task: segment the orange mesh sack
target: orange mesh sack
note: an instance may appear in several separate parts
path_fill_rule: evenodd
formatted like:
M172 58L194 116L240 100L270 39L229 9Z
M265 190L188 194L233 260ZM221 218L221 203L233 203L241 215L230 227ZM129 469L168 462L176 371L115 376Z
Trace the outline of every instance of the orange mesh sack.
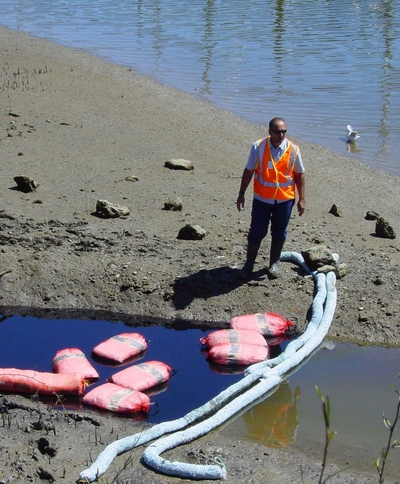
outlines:
M294 326L294 323L278 314L270 312L259 313L235 317L230 320L230 327L233 329L244 329L258 331L265 336L277 336L286 332L289 327Z
M124 387L139 391L143 391L160 384L168 381L171 375L172 369L171 367L159 361L151 361L144 363L140 363L120 371L108 378L108 381Z
M269 358L269 351L268 347L259 346L247 344L223 344L212 347L206 355L206 359L211 362L222 365L251 365Z
M262 334L258 331L246 330L238 329L221 329L223 330L218 330L211 333L205 338L201 338L200 341L206 348L210 348L222 344L251 344L259 346L267 346L267 343Z
M121 333L106 340L99 344L91 351L98 357L117 362L117 363L121 363L139 354L147 349L147 343L144 337L138 333Z
M83 375L79 374L63 374L40 372L33 370L26 370L11 368L0 368L0 391L7 391L15 393L20 393L46 395L83 395L85 387L85 379Z
M53 359L53 372L63 374L75 373L82 374L86 379L94 380L99 378L99 374L88 360L83 352L77 348L66 348L58 351Z
M95 406L102 409L118 413L132 413L143 412L148 413L150 405L150 398L143 393L126 388L121 387L112 383L105 383L89 391L82 399L83 403L88 405Z

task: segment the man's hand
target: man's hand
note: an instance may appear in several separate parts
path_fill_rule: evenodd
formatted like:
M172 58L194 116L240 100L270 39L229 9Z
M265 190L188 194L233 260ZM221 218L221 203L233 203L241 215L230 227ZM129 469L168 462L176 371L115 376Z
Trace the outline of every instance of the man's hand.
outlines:
M297 205L298 212L299 216L302 216L305 210L305 203L304 199L299 199Z
M245 198L244 194L240 193L239 194L236 203L237 208L239 212L244 209L245 202Z

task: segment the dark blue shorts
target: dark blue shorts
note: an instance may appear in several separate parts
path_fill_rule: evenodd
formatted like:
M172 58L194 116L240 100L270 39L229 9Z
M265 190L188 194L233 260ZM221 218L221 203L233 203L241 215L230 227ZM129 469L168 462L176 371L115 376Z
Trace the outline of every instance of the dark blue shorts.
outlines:
M285 240L287 235L287 229L295 199L279 203L271 204L260 201L256 199L253 199L251 218L251 222L248 237L248 241L261 241L267 235L268 231L269 223L271 223L271 237L275 239Z

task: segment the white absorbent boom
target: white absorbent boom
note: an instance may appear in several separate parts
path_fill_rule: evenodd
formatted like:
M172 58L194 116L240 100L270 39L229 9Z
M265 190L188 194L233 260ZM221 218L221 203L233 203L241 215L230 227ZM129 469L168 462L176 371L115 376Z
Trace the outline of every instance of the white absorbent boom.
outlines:
M292 340L278 357L250 366L247 370L243 379L228 388L202 406L190 412L185 417L155 425L149 429L113 442L104 449L90 468L80 473L78 482L92 482L105 473L116 456L141 445L152 442L143 452L143 459L148 466L162 474L192 479L226 479L227 471L223 465L200 465L169 461L161 457L161 454L176 447L190 442L205 435L245 409L253 405L280 384L282 380L301 366L320 347L330 327L336 307L336 278L333 272L326 274L313 272L309 270L300 254L293 252L282 252L281 261L293 262L301 266L314 277L316 292L312 305L312 315L306 330L299 338Z

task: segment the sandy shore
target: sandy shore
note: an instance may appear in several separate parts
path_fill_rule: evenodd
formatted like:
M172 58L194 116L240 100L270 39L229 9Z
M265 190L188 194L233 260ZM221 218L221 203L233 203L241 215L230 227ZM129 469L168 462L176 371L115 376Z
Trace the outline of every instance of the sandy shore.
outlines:
M239 181L251 143L266 133L265 127L251 124L179 91L166 87L125 67L114 65L82 53L0 28L0 93L3 107L0 117L1 176L0 287L0 310L3 315L26 314L42 317L98 318L124 321L133 326L142 322L175 326L195 325L205 328L225 327L232 316L265 310L281 313L304 329L313 292L313 283L288 264L283 264L281 279L271 283L265 276L269 244L264 244L253 279L245 283L234 278L244 259L251 200L248 196L245 212L238 213L235 204ZM293 216L285 249L299 252L317 244L326 244L348 267L348 274L338 282L338 304L329 337L366 344L400 345L400 253L398 240L375 237L375 222L364 219L368 210L381 214L400 233L400 180L375 171L337 155L320 146L301 142L290 135L290 118L288 137L300 145L307 172L307 205L304 217ZM312 482L319 464L313 464L313 456L290 456L268 451L268 472L277 472L271 482L296 481L300 466L305 473L305 482ZM98 441L89 448L76 446L73 454L64 453L48 465L59 482L62 468L77 474L99 450ZM122 218L104 219L94 216L97 199L128 207L130 215ZM187 223L200 225L208 233L202 241L185 241L176 239L179 231ZM27 175L40 184L35 192L24 193L16 189L15 176ZM167 159L184 158L194 163L193 171L169 170L164 165ZM228 448L226 460L234 464L243 452L230 441L207 443ZM169 478L157 476L138 464L142 482L170 482ZM0 457L0 474L21 478L3 482L26 482L16 470L6 469L8 460ZM30 468L25 448L16 451L26 473L36 473L37 461ZM259 462L246 482L265 482L265 469ZM249 467L242 460L228 482L241 482ZM165 202L178 196L182 200L183 211L164 211ZM358 476L337 478L329 482L372 482L372 475ZM10 445L16 434L0 428L4 446ZM338 205L343 216L337 218L329 212L333 204ZM102 424L106 432L117 423L106 418ZM250 455L256 460L263 453L251 445ZM265 120L284 113L269 113L266 106ZM20 434L17 424L9 428ZM25 443L33 439L26 433Z

